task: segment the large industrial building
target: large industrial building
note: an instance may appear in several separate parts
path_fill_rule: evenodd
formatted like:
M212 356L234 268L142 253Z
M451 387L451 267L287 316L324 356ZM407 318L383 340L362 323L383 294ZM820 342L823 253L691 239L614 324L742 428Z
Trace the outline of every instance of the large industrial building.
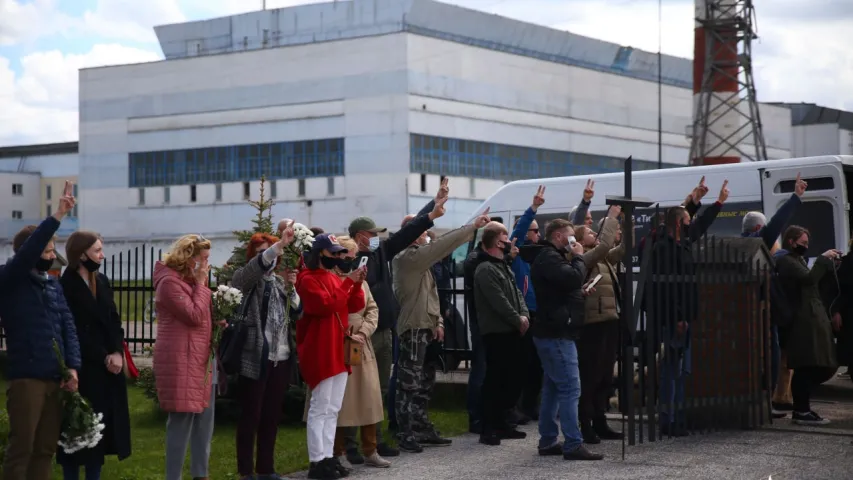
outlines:
M100 232L110 241L131 245L145 242L163 245L182 233L201 232L211 237L230 238L230 231L248 227L253 212L244 199L256 198L262 173L269 180L266 191L278 201L273 214L341 233L352 218L365 214L394 229L406 213L418 210L434 194L442 175L451 178L451 199L441 229L461 225L473 209L508 180L619 171L624 158L631 154L640 168L658 168L657 54L430 0L352 0L271 10L155 28L165 59L158 62L81 70L80 85L79 196L80 227ZM662 56L662 167L688 164L693 95L692 60ZM761 115L769 159L791 157L792 130L790 106L761 104ZM215 261L223 261L234 242L220 242ZM22 171L20 183L33 182ZM19 173L2 163L0 170Z

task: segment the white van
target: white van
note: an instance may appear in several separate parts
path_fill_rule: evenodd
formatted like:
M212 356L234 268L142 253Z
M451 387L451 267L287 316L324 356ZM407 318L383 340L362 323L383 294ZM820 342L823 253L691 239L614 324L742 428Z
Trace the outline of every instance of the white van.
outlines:
M674 168L633 172L633 197L645 197L658 203L661 212L669 207L681 204L703 175L710 190L703 202L714 202L725 179L729 181L730 196L708 233L719 236L740 236L743 216L750 211L762 211L769 219L790 196L798 173L808 182L808 188L803 198L804 202L794 214L790 222L808 228L811 233L809 256L814 257L832 247L847 252L850 235L851 216L850 205L853 192L853 156L823 156L815 157L710 166ZM609 195L620 196L624 194L624 173L609 173L578 176L514 181L503 186L472 213L469 222L488 207L492 217L498 217L510 230L514 222L530 205L538 185L546 185L545 204L537 211L537 221L543 230L545 222L555 218L568 218L569 212L580 202L587 179L595 180L595 195L589 210L596 221L606 213L605 197ZM646 234L651 217L655 211L654 206L636 211L635 216L637 239ZM453 255L458 267L478 239L459 248ZM457 267L457 275L461 277L462 269Z

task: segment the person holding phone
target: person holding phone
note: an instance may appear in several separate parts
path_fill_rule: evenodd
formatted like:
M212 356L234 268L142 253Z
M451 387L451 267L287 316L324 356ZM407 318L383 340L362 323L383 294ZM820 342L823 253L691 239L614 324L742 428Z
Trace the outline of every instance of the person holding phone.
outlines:
M211 292L208 285L211 242L199 234L184 235L174 242L161 261L155 263L153 277L158 323L157 341L154 349L153 366L160 409L168 413L165 443L165 480L178 480L182 478L183 466L188 445L191 449L190 472L193 478L208 478L210 447L214 429L215 391L214 387L217 383L217 369L210 364L210 346L213 327L211 312Z
M285 249L294 239L293 221L289 221L281 231L281 238L256 232L249 240L246 251L246 264L233 273L231 285L244 293L242 309L247 330L246 341L242 351L238 385L238 401L241 408L236 434L237 473L244 479L272 479L278 477L275 471L274 454L279 422L283 411L282 406L290 384L291 375L296 363L294 326L302 311L301 299L294 288L297 274L295 270L284 270L282 277L276 273L278 261Z
M579 417L585 444L598 444L602 440L620 440L623 434L613 430L607 422L606 414L613 382L613 367L616 361L619 344L620 287L617 266L623 259L625 251L624 245L615 245L620 228L618 219L622 213L620 206L612 206L602 221L599 235L591 227L584 225L575 228L575 233L584 250L582 258L587 269L587 277L584 324L582 328L581 340L577 343L579 366L582 388L579 406ZM596 284L591 284L598 277Z
M7 358L5 376L7 383L6 407L9 418L9 437L3 467L3 480L50 480L53 476L52 460L57 448L62 422L62 405L59 390L77 391L78 385L78 371L81 367L81 353L74 319L57 279L47 274L56 258L55 246L56 234L62 220L76 205L71 182L67 182L57 210L38 225L25 227L13 237L14 256L0 267L0 317L5 335ZM59 362L54 352L54 341L58 344L60 351L71 374L71 380L67 382L61 380Z

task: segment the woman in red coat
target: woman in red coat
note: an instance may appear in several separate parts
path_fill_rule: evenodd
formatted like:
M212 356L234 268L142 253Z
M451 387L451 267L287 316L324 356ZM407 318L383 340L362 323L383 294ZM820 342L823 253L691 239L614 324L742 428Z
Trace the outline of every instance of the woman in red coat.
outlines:
M307 440L310 462L309 479L335 479L346 470L333 455L333 450L338 414L341 408L346 386L347 376L351 371L344 361L344 339L348 324L348 314L363 310L365 302L361 284L365 277L365 269L358 269L342 280L334 271L346 261L342 255L348 251L339 244L333 235L323 234L315 238L312 249L306 257L306 267L298 276L296 288L303 304L303 316L296 323L296 339L300 371L311 392L307 421Z

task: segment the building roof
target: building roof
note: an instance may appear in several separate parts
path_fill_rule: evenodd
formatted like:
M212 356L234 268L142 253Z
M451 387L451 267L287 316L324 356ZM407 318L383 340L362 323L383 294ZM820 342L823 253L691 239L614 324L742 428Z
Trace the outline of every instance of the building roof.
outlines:
M166 59L296 45L402 32L406 32L529 57L657 82L657 54L509 18L431 0L348 0L260 11L214 19L154 27ZM662 83L683 88L692 88L692 60L662 54Z
M791 109L792 115L792 125L797 126L821 124L837 124L840 128L853 131L853 112L840 110L809 103L778 103L776 105L785 106Z
M0 158L11 158L63 154L74 154L78 153L79 142L64 142L62 143L56 143L16 146L0 147Z

